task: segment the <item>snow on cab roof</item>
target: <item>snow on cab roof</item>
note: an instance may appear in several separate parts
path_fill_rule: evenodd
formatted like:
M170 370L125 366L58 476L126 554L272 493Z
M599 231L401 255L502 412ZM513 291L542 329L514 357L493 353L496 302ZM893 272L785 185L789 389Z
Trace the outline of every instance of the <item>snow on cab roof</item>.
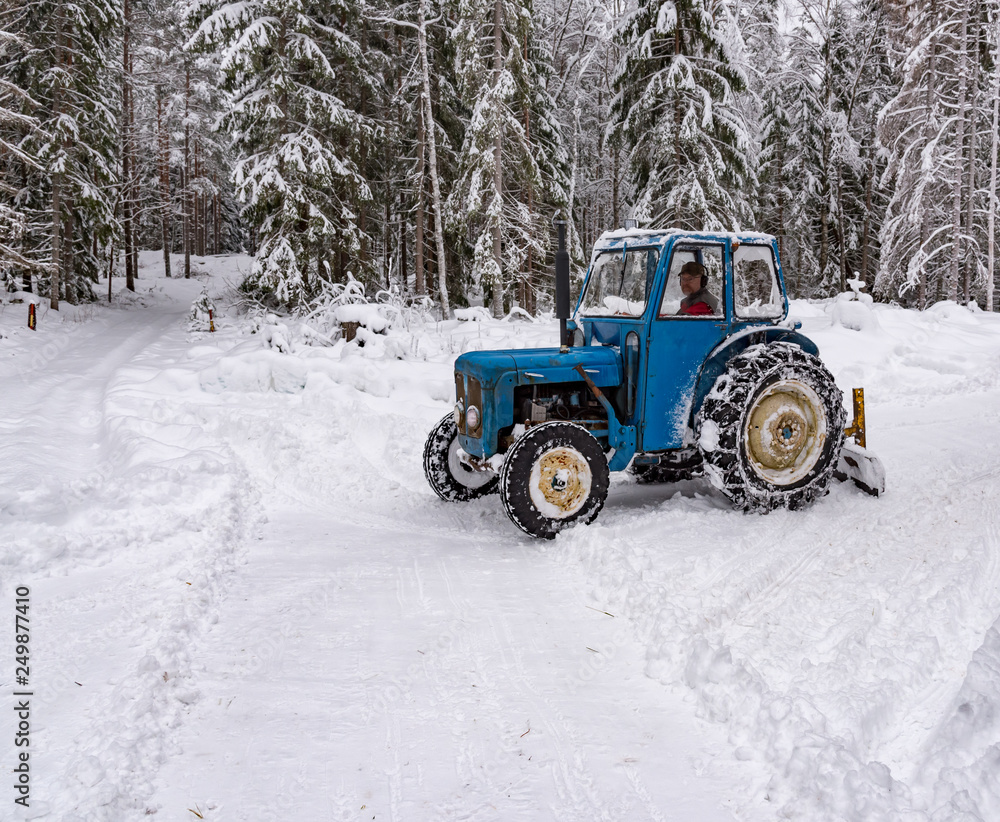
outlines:
M596 246L607 245L630 239L647 240L654 238L664 238L679 234L692 238L705 239L733 238L742 241L762 241L769 242L773 239L773 235L760 232L738 231L740 232L686 231L675 228L653 229L631 228L622 228L603 232L595 244Z

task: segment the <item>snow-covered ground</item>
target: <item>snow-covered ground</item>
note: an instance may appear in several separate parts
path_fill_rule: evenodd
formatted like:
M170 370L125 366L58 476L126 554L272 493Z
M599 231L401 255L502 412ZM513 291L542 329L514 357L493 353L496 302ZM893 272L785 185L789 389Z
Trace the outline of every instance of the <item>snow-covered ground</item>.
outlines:
M15 590L30 588L30 808L16 806L12 779L0 791L0 819L431 820L1000 820L1000 318L944 303L922 314L884 306L795 303L794 311L844 389L866 387L870 446L886 463L889 492L876 500L842 484L808 511L740 516L705 482L643 487L617 475L601 518L547 543L528 539L508 522L495 496L459 506L439 502L422 478L421 453L427 430L451 408L453 358L466 349L550 344L557 334L553 321L454 321L435 324L408 317L366 344L307 345L321 337L288 320L248 321L223 308L245 258L208 258L193 280L163 280L151 252L143 255L138 295L112 304L40 312L37 331L29 331L24 302L0 305L0 605L8 615L7 658L0 663L0 764L8 774L16 767ZM187 318L203 286L217 299L216 333Z

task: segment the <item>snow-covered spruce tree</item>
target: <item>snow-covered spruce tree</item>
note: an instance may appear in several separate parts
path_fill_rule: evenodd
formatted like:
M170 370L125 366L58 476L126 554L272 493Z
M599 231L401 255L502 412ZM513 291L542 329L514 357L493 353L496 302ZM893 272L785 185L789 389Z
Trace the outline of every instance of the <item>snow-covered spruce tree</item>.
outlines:
M976 105L985 74L980 69L985 5L978 0L921 0L896 9L898 16L894 29L896 48L902 56L899 91L887 105L880 120L879 135L889 157L884 182L892 190L881 235L883 264L876 282L876 292L886 298L910 301L920 307L939 298L958 299L964 258L969 269L978 267L975 196L978 161L977 140L990 126L980 126L979 120L986 120L985 111ZM971 281L971 270L964 278Z
M889 21L884 0L861 0L852 27L856 33L850 37L851 41L862 44L861 58L855 62L854 75L847 99L847 119L850 130L858 144L859 164L845 167L842 191L843 212L850 227L848 245L845 256L847 274L857 271L870 288L881 263L881 251L878 239L887 204L886 191L878 183L886 167L885 159L877 138L878 117L896 91L888 37Z
M363 171L373 192L372 223L373 268L379 271L381 288L398 288L400 293L436 298L446 316L454 301L461 302L466 291L462 261L472 254L464 237L446 223L445 199L452 186L457 168L456 149L462 142L467 114L460 99L455 72L454 43L450 37L454 8L450 1L420 0L395 5L379 0L365 6L366 48L383 80L380 94L361 102L377 113L380 125Z
M369 124L343 100L352 85L370 84L361 47L349 34L357 9L348 3L313 0L251 0L233 3L202 0L193 7L190 18L199 24L191 46L219 50L225 88L233 96L222 123L232 137L236 158L234 178L256 246L254 267L242 285L246 292L259 296L269 295L285 306L299 305L315 291L318 279L345 278L351 267L347 259L362 248L356 209L357 201L371 198L368 186L358 170L358 134Z
M464 227L473 239L473 279L489 294L492 312L499 317L505 310L505 292L516 282L518 299L533 304L535 288L533 268L548 255L551 215L568 202L569 164L547 84L551 75L547 52L540 47L531 0L461 0L455 36L463 94L472 112L459 158L459 178L447 203L451 222Z
M624 12L622 0L605 3L601 0L575 0L571 4L550 1L544 14L553 20L545 38L551 45L553 71L552 96L570 159L569 212L573 218L568 221L567 239L572 271L581 276L585 270L584 254L602 232L622 225L623 197L622 182L624 173L621 147L609 138L608 129L615 68L620 60L620 46L614 38L617 22Z
M747 87L743 43L729 3L724 0L641 0L637 9L626 18L620 34L624 56L614 81L617 95L613 105L613 124L617 138L628 153L635 215L644 222L696 230L727 230L740 227L751 215L749 196L755 171L751 166L751 136L734 96Z
M784 37L747 34L753 56L752 89L758 84L761 110L760 225L779 236L792 291L802 296L827 295L846 288L846 278L855 271L867 272L877 245L872 236L880 223L881 199L870 181L879 165L874 137L874 118L884 102L888 72L880 0L867 0L857 3L804 0L798 6L797 22Z
M27 135L34 133L38 126L37 119L30 114L39 106L25 91L8 78L10 71L5 59L12 47L22 47L23 43L14 32L0 28L0 278L9 289L17 288L15 274L19 271L21 275L21 286L28 291L32 289L31 272L45 269L40 260L29 257L23 243L28 229L28 217L18 206L18 200L23 193L20 184L28 169L35 173L43 169L37 159L24 151L22 145ZM0 25L14 27L17 20L5 15Z
M120 228L113 209L117 177L119 87L114 71L116 63L115 47L122 23L121 6L111 0L43 0L26 5L17 21L18 44L10 50L4 71L5 78L27 92L38 104L34 112L40 127L26 136L21 148L41 161L42 171L25 167L17 206L29 217L29 230L25 239L27 251L46 252L50 260L49 279L40 281L40 290L49 296L54 309L62 298L72 302L94 298L93 284L106 264L112 243Z
M214 128L227 103L220 86L220 75L215 54L196 54L184 48L188 35L183 26L183 11L174 0L151 0L133 12L135 70L132 74L135 115L135 142L138 146L135 175L139 183L136 191L138 240L146 248L162 248L165 274L179 273L190 277L190 255L215 254L239 249L241 236L235 194L231 182L232 164L228 133ZM168 252L181 251L185 256L182 270L173 273Z
M754 227L777 236L781 257L785 259L785 238L790 206L794 197L793 188L797 181L790 178L786 166L790 153L790 145L795 137L791 128L785 68L787 46L778 25L777 0L766 0L741 10L744 16L739 20L744 36L748 58L748 93L746 97L752 107L746 119L756 125L759 150L757 162L757 189L754 206Z

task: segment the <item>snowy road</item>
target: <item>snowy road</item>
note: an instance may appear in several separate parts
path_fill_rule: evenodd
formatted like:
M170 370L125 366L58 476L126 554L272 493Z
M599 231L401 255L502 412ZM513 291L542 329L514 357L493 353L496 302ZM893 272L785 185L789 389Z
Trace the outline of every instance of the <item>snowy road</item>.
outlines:
M473 513L478 525L439 507L421 478L418 455L426 417L371 422L370 397L329 384L315 394L219 394L210 383L213 363L260 347L223 330L215 337L187 332L186 313L200 285L174 282L146 308L106 311L80 323L49 317L37 337L13 329L4 335L18 367L6 371L3 508L3 603L12 608L13 586L30 585L32 605L32 792L29 812L4 799L0 817L105 820L191 817L190 808L208 819L620 819L732 819L723 806L727 780L698 774L726 745L723 731L693 718L692 704L642 675L642 648L626 623L589 605L586 578L509 531L500 512L484 501ZM0 738L12 738L9 710L0 724ZM30 379L21 379L24 360L31 362ZM405 438L389 439L399 425Z
M864 384L869 396L869 442L886 462L890 493L877 501L841 484L809 511L738 515L704 482L650 488L617 477L599 521L541 544L513 530L494 497L459 506L439 502L425 485L419 460L425 434L448 407L451 359L463 349L528 344L551 333L548 325L453 324L362 351L301 346L282 354L225 320L215 336L187 330L185 317L199 284L161 281L147 308L97 310L87 322L44 323L34 337L0 316L0 374L5 386L0 499L1 603L10 608L14 585L32 590L33 811L56 819L267 819L846 820L1000 819L1000 516L1000 323L947 305L919 315L885 307L864 333L841 328L817 305L796 306L843 389ZM3 712L0 739L10 738L10 712ZM296 337L278 324L272 339Z
M722 748L722 739L709 749L690 716L691 709L641 674L641 658L629 633L611 617L588 608L578 586L532 546L499 544L492 540L351 525L295 507L275 514L220 611L220 619L199 649L197 667L204 696L177 734L184 753L164 766L155 802L164 810L196 806L208 818L267 820L284 818L426 820L463 819L729 819L717 804L723 781L696 778L692 759Z

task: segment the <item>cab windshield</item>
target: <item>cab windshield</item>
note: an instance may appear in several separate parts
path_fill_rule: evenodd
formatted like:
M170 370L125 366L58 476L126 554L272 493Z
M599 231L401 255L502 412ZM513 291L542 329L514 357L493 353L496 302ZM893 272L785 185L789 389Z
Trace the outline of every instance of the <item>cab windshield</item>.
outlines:
M660 248L638 248L634 249L618 250L601 253L594 262L580 307L580 314L587 316L626 316L639 317L644 313L652 286L660 254Z

